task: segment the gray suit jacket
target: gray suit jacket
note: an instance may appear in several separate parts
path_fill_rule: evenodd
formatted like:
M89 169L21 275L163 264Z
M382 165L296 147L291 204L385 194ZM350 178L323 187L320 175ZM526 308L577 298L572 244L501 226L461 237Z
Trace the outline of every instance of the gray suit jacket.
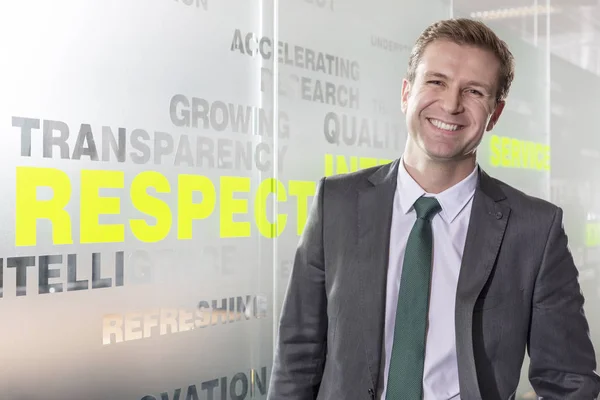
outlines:
M509 186L490 177L480 170L459 278L456 301L455 328L461 396L462 400L505 400L514 398L526 349L531 359L530 380L538 395L544 399L593 400L600 391L600 378L595 372L596 361L583 308L584 301L579 287L577 270L567 246L567 240L562 225L562 210L548 202L528 196ZM268 396L268 400L334 400L373 399L378 388L384 327L387 269L391 216L399 159L390 164L321 180L296 255L291 277L283 305Z

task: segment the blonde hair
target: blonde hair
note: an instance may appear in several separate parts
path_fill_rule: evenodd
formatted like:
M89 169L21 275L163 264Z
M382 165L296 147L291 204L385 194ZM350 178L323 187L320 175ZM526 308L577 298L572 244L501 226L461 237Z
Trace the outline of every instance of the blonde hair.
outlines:
M502 40L487 26L483 23L479 21L463 18L458 18L439 21L434 23L425 29L416 41L409 58L407 73L407 80L413 84L416 73L416 69L419 63L427 45L436 40L447 40L460 45L469 45L491 51L498 59L500 63L500 68L498 80L498 91L496 95L496 101L504 100L507 96L512 82L514 78L514 58L506 43Z

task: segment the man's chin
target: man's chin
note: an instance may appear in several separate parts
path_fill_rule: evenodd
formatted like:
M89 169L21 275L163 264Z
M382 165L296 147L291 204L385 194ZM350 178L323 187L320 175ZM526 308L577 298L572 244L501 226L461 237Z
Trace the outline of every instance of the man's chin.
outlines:
M441 150L437 149L432 151L427 151L426 154L430 160L440 163L454 163L473 158L473 154L465 154L462 152L454 150Z
M425 153L430 159L435 160L443 161L444 160L451 160L459 155L461 153L451 146L436 145L434 146L424 146Z

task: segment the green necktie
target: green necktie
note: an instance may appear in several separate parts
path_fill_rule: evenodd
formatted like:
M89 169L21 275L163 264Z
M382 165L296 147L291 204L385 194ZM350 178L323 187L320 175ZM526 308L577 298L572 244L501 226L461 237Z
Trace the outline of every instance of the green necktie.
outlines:
M441 208L437 200L431 197L421 197L414 204L417 218L408 238L404 259L395 322L393 346L390 362L386 400L422 400L422 385L425 353L426 331L428 315L430 280L432 264L432 250L433 238L431 224L431 220Z

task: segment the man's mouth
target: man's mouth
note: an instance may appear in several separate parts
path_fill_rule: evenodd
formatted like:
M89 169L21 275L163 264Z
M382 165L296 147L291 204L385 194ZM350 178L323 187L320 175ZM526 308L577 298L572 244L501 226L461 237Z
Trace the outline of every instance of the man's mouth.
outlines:
M432 118L427 118L428 121L434 126L439 129L451 132L459 130L465 127L463 126L465 125L453 124L448 123Z

